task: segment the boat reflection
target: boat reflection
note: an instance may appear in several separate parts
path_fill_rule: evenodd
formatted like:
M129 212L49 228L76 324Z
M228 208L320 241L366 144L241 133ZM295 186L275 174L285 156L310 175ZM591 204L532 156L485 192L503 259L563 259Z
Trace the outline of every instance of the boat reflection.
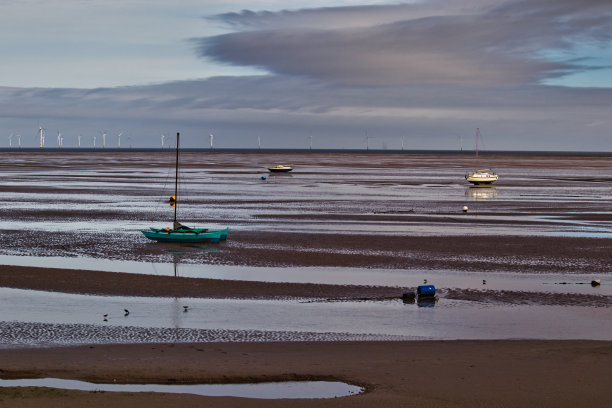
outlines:
M498 192L496 187L492 186L471 186L467 188L466 187L465 196L472 198L476 200L486 200L491 199L497 197Z

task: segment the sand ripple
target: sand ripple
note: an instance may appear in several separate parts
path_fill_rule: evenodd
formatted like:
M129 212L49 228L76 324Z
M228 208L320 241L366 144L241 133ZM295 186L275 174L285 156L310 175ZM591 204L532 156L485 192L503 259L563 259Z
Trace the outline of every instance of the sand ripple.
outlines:
M110 326L102 326L82 324L65 324L14 322L0 322L0 343L4 346L53 346L89 344L166 343L217 342L266 342L289 341L295 342L306 341L367 341L408 340L406 336L379 335L369 334L330 333L275 331L243 330L205 329L173 328L153 328Z

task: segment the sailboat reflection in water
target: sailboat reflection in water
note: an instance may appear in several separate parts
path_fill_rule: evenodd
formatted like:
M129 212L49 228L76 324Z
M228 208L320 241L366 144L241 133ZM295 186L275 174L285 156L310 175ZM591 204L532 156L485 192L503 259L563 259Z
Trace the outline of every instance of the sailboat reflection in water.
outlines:
M192 228L182 225L177 219L177 215L179 200L178 191L179 169L179 145L180 133L177 132L176 155L175 188L175 194L170 199L170 203L174 210L174 218L172 228L169 227L160 229L152 227L148 230L141 230L145 237L160 242L186 242L190 243L197 242L212 242L216 243L227 239L228 232L228 228L214 230L205 228Z

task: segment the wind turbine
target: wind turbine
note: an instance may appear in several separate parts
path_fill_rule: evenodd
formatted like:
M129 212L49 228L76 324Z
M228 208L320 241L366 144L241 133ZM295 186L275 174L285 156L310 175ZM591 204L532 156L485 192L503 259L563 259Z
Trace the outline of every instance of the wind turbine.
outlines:
M213 144L213 140L214 136L211 132L210 134L210 149L212 150L214 148Z
M122 132L118 134L118 148L122 147L121 146L121 137L123 133Z
M79 134L77 138L77 143L79 149L81 146L81 135Z
M9 147L12 147L12 140L13 134L12 132L9 136Z
M58 143L58 148L61 148L63 144L63 138L60 131L58 131L57 141Z
M17 135L18 139L18 147L21 148L21 135L19 134Z
M165 135L163 134L161 134L161 148L164 149L164 145Z
M106 131L100 133L102 133L102 147L105 148L106 146Z
M44 136L44 132L43 128L39 126L39 132L40 144L40 148L43 148L44 146L44 140L45 140Z
M258 149L261 150L261 139L259 135L258 136Z
M312 150L312 141L313 137L314 136L310 135L310 139L309 150Z
M94 133L93 140L93 147L95 150L96 146L96 136Z

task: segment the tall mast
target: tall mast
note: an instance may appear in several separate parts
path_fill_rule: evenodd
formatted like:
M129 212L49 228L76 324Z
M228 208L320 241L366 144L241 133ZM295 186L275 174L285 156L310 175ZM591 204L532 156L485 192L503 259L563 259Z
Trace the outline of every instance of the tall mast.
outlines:
M478 159L478 150L479 134L479 128L477 128L476 141L476 159Z
M174 198L175 196L174 207L174 227L176 230L177 218L178 196L178 186L179 164L179 140L180 134L181 133L177 132L176 145L176 159L175 182L175 193Z
M479 167L478 158L478 151L479 133L479 128L477 128L476 139L476 167L477 171Z

